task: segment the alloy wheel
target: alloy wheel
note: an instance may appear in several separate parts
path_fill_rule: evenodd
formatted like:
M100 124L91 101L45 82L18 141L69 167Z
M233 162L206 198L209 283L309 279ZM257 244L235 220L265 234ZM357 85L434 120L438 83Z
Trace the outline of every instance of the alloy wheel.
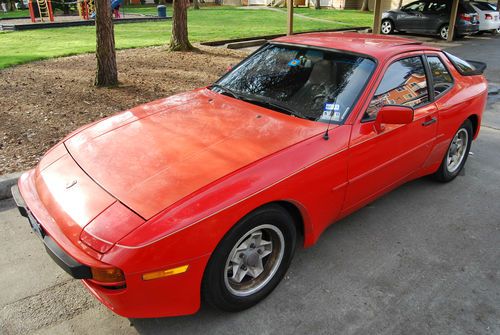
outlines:
M448 38L449 29L448 26L443 26L440 31L440 35L442 39L447 40Z
M230 252L225 265L224 276L225 287L233 294L240 297L252 295L264 287L273 277L280 265L283 258L284 250L284 235L276 226L266 224L254 228L241 237Z
M468 141L468 133L466 129L462 128L456 133L453 139L448 151L446 161L447 169L450 173L454 173L460 166L464 158L467 151Z
M381 32L384 34L390 34L392 31L392 23L390 21L386 20L382 22L381 27Z

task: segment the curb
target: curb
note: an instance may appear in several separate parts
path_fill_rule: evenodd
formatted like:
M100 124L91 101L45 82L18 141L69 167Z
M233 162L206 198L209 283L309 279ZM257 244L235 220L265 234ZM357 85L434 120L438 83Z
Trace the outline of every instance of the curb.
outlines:
M15 172L17 173L13 173L4 175L0 175L0 200L2 200L7 199L12 197L11 191L11 187L16 184L18 179L21 175L24 172Z

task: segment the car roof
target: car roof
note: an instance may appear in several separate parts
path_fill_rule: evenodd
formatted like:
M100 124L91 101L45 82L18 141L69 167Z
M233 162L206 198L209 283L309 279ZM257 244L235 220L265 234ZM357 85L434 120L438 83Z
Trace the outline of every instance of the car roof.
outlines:
M320 32L318 33L306 33L281 37L273 40L272 42L286 43L304 45L339 50L361 54L368 55L381 60L402 52L424 50L430 50L437 51L441 49L423 45L422 42L410 39L392 36L350 32Z

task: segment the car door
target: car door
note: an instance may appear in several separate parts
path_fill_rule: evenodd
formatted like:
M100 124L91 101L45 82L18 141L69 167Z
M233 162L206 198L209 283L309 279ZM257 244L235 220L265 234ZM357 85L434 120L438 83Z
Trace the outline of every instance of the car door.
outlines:
M396 29L406 31L417 31L422 29L421 21L423 12L426 6L426 1L418 1L409 4L401 8L401 9L398 13L396 21Z
M407 179L423 165L430 152L436 137L438 115L436 107L432 100L432 92L428 90L429 84L424 56L418 53L411 53L394 59L386 66L370 101L365 103L365 111L359 115L353 125L349 144L348 187L342 213L350 212L362 206L376 197ZM414 108L414 118L412 123L401 125L385 125L382 131L375 130L374 121L378 110L385 105L404 105Z

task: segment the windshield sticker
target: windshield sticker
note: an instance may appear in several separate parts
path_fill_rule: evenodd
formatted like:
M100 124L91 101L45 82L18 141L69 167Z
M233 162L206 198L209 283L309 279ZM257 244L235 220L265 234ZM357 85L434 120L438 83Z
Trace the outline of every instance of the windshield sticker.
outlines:
M298 59L292 59L288 64L288 66L293 67L299 66L301 63L302 62Z
M339 121L340 119L340 114L339 109L340 111L340 106L339 104L331 103L325 103L324 105L322 119L329 119L332 121Z
M340 106L339 104L331 103L325 103L324 106L324 111L338 111L340 110Z

